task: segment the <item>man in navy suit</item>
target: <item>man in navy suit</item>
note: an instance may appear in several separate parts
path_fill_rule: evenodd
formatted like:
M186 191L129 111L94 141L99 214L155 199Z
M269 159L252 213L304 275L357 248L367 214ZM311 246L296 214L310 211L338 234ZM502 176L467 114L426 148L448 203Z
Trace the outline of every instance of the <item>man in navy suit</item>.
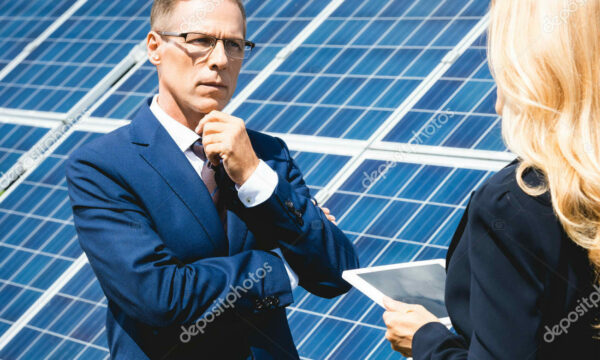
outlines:
M246 129L242 120L220 112L232 98L243 59L254 44L245 40L245 16L241 0L156 0L153 5L150 32L147 37L148 57L158 70L159 92L142 107L132 122L80 148L70 156L66 171L75 224L80 242L108 300L106 327L111 356L116 359L297 359L298 355L288 326L285 307L294 301L292 291L296 284L321 297L332 298L348 291L350 287L341 277L342 270L359 267L353 245L314 202L298 168L282 140Z

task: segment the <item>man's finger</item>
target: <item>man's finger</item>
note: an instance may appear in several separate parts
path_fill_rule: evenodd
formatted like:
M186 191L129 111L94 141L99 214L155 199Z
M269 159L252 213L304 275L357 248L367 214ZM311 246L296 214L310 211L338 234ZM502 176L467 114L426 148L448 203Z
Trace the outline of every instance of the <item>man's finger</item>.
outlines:
M203 135L202 140L203 145L205 148L209 145L213 144L217 144L223 142L224 138L223 134L219 133L214 133L207 135Z
M205 125L210 122L227 122L229 115L216 111L211 111L211 112L205 115L200 121L195 130L196 133L201 134Z
M201 136L204 137L208 135L222 133L226 132L230 127L229 125L223 123L211 122L206 124L205 124L202 130Z
M223 145L222 143L212 143L214 144L209 144L204 146L205 153L208 159L214 166L218 166L220 163L224 146Z

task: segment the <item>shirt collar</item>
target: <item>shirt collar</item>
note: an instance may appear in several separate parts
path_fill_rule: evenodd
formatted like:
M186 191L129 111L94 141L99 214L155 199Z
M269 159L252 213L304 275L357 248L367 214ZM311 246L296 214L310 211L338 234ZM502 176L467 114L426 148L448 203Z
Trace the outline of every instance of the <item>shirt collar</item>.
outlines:
M151 111L175 142L182 152L184 152L190 148L190 146L194 144L196 140L200 139L199 135L167 114L159 105L157 101L158 97L158 94L154 94L150 109Z

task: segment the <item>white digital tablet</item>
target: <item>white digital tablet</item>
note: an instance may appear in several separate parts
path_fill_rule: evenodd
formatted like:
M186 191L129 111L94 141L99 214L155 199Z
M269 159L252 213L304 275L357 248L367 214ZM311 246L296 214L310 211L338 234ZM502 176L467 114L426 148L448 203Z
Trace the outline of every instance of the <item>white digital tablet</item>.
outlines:
M429 260L349 270L344 271L342 276L345 280L378 304L383 307L383 295L402 302L423 305L426 309L439 318L441 322L450 328L450 322L444 301L444 293L446 276L444 259Z

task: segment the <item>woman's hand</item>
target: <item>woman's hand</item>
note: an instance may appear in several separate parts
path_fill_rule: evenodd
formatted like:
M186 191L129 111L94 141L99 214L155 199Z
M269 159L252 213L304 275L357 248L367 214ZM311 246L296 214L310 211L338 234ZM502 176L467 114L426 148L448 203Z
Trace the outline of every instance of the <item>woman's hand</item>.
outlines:
M326 216L329 221L336 225L337 225L335 216L331 214L329 209L324 207L321 207L322 210Z
M319 206L326 216L329 221L336 225L337 225L335 216L331 214L329 209L321 206L319 204ZM313 199L311 199L314 205L317 205L316 201Z
M394 300L384 295L384 303L386 310L383 315L383 319L388 329L385 336L387 340L391 343L392 349L399 352L406 357L412 356L412 342L414 334L424 325L430 322L439 322L438 318L427 310L421 305L408 304Z

